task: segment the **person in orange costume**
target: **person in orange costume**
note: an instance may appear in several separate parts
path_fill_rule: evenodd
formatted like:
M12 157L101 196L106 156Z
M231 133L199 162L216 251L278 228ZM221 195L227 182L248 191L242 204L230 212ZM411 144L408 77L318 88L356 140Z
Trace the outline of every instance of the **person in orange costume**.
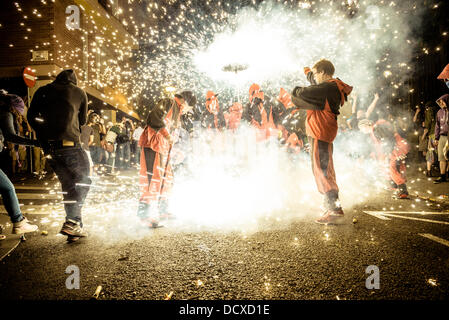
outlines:
M410 150L410 147L406 140L400 136L397 132L395 132L392 125L385 121L386 122L376 123L373 127L373 134L382 147L382 148L387 156L387 164L391 179L397 187L396 191L393 195L393 199L409 199L409 194L406 185L406 166L405 159Z
M236 102L230 107L229 107L228 111L224 113L224 116L226 121L226 125L227 129L234 131L238 129L240 125L240 120L241 122L243 108L241 104L242 103Z
M170 99L167 98L159 100L150 112L147 119L147 125L139 140L139 146L141 149L141 160L140 165L139 182L141 194L139 200L138 212L137 214L146 225L154 228L159 226L161 214L167 214L168 204L168 196L172 186L173 180L173 174L168 157L173 141L171 135L180 124L180 116L191 108L196 102L196 99L190 91L186 91Z
M292 93L292 101L297 108L306 110L307 114L306 123L306 133L311 147L312 167L319 193L324 194L324 199L325 211L322 215L316 222L322 224L330 224L340 222L345 215L340 205L338 194L339 190L337 183L333 162L333 143L338 131L337 117L339 113L339 109L344 103L353 88L337 78L333 78L335 68L331 62L323 59L317 62L312 69L306 67L304 70L311 85L307 87L296 87Z
M277 111L272 109L274 108L268 103L264 104L264 92L260 88L259 84L251 84L249 91L249 102L243 111L242 118L256 128L257 130L256 138L258 142L263 141L268 139L272 136L278 136L278 131L276 127L275 122L277 122L278 116Z
M299 127L301 115L298 109L296 108L291 100L291 95L284 89L280 87L280 93L278 99L279 105L277 109L281 111L279 119L280 118L279 122L277 126L280 132L281 143L287 145L287 150L297 154L304 148L304 135L302 129Z
M222 129L226 127L226 122L222 110L220 110L218 99L217 97L218 95L211 91L208 91L206 95L206 109L203 113L201 119L201 124L208 129L214 128L217 129Z

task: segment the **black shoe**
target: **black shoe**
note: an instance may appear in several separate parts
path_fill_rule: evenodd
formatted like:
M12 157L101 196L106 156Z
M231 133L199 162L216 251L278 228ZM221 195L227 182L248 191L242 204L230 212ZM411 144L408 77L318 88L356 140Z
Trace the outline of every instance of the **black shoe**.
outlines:
M69 219L64 223L60 232L61 234L66 235L70 237L87 237L87 232L85 232L78 222Z
M446 178L442 176L441 176L432 182L435 184L438 184L443 182L447 182Z

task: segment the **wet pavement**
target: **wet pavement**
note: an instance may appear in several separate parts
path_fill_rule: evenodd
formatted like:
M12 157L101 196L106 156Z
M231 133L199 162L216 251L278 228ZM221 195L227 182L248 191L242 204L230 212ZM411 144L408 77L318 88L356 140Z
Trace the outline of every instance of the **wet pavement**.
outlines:
M40 230L26 236L27 240L0 261L0 299L24 299L79 300L90 299L100 285L99 299L162 300L166 299L221 300L259 299L282 300L368 300L391 299L412 300L421 299L440 300L449 298L449 205L446 197L449 184L435 185L416 170L416 175L409 177L409 190L412 195L412 200L393 200L390 192L384 191L364 202L345 209L345 223L337 226L321 226L312 222L319 212L304 214L289 213L289 219L267 217L259 224L264 227L250 231L232 230L182 225L182 220L168 221L163 228L148 230L135 223L132 218L135 214L134 207L122 216L101 219L111 208L124 210L136 203L137 199L130 199L129 194L120 192L120 188L135 188L136 179L135 172L126 172L119 181L113 177L97 179L86 204L92 207L85 225L95 231L87 238L68 245L65 237L58 234L64 216L56 180L26 181L15 185L29 219L39 224ZM79 289L68 289L66 283L74 267L79 271ZM3 213L0 217L7 233L12 228L8 223L8 217ZM372 270L378 270L378 282L374 281ZM2 248L13 239L9 238L1 243ZM109 192L104 188L112 188L119 191Z

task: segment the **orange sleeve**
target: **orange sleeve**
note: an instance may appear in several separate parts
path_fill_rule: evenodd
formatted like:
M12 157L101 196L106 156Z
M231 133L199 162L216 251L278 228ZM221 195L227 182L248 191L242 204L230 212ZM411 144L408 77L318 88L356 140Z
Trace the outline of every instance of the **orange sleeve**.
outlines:
M166 128L162 128L160 131L160 132L166 139L169 135L169 134Z

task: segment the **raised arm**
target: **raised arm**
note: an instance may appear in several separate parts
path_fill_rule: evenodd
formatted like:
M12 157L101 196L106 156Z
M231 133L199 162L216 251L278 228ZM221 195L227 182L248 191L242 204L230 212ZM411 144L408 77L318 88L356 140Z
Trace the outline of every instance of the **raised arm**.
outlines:
M352 114L355 114L357 110L357 95L353 93L352 96L353 101L352 108Z
M368 108L366 112L366 118L369 118L370 115L374 110L376 106L379 99L379 96L376 92L374 95L374 98L372 102Z

